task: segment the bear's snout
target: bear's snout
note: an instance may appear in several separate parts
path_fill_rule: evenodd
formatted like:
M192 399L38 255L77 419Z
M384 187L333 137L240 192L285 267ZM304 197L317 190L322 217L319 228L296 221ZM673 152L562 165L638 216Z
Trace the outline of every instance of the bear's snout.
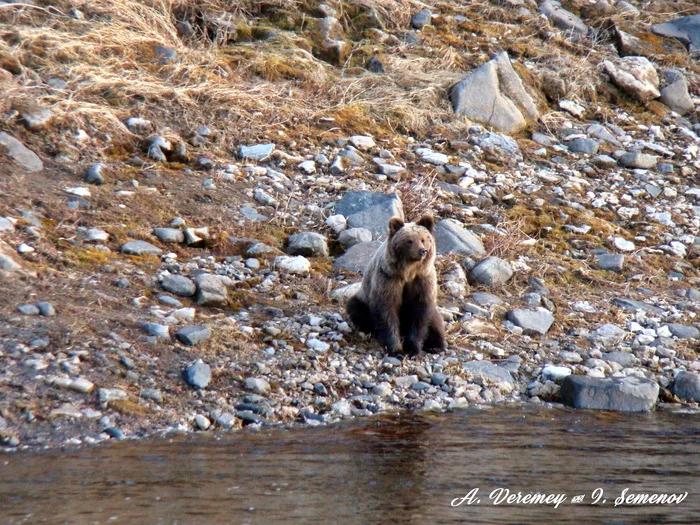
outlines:
M423 258L427 255L428 251L426 249L422 248L421 248L418 253L421 258Z

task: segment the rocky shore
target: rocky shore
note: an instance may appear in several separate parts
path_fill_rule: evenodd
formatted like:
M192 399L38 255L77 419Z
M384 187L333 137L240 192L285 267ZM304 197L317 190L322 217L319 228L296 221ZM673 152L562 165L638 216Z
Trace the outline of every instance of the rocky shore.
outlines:
M572 407L637 412L671 403L696 408L700 398L700 69L700 14L670 16L657 1L642 14L639 2L485 2L465 7L447 2L377 2L267 3L233 12L222 2L172 2L140 9L126 1L122 13L65 2L0 3L0 197L0 444L6 449L86 443L172 431L226 431L250 425L317 425L404 409L446 411L486 402L564 403ZM344 307L395 214L412 221L425 211L435 214L440 308L446 322L448 351L407 359L389 355L347 323ZM83 30L85 47L111 38L130 22L140 38L118 50L125 62L88 58L74 45ZM34 28L49 27L42 38Z

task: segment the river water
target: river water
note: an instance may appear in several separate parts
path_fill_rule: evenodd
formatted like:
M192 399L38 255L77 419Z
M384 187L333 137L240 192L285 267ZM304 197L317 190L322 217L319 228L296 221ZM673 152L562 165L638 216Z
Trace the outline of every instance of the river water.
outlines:
M111 442L84 448L0 454L0 523L153 524L396 524L469 523L506 524L543 523L572 524L700 524L700 413L660 411L649 414L621 414L554 408L510 405L489 407L446 414L405 414L362 419L328 427L250 431L176 436L162 439ZM688 494L679 503L632 505L615 503L623 496L646 494ZM518 493L550 496L550 502L499 501L505 496L517 497ZM573 503L571 498L582 495L583 503ZM471 493L462 505L454 506Z

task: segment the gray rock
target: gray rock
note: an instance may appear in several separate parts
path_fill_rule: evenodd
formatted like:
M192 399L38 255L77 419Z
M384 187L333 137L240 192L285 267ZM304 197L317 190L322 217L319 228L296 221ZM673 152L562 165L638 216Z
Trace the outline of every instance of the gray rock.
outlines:
M628 56L619 59L613 63L607 60L603 62L606 72L611 78L612 82L625 92L636 98L643 103L661 96L658 90L659 84L659 80L658 75L654 67L647 58L639 56Z
M680 324L666 324L665 326L668 328L672 335L680 339L700 339L700 330L693 326L684 325Z
M633 311L641 310L654 315L664 315L666 312L661 308L640 301L624 298L614 298L612 301L613 304L622 308L626 310Z
M630 367L634 365L637 359L634 355L628 352L614 351L615 352L603 353L603 360L608 361L614 362L624 367Z
M140 135L148 134L153 128L152 124L150 121L136 117L131 117L124 122L130 132Z
M109 238L109 234L103 230L95 228L83 229L78 228L78 233L81 239L85 242L106 242Z
M691 372L681 371L675 378L671 387L671 392L681 399L691 401L700 402L700 375Z
M266 144L259 144L251 146L240 146L238 152L239 157L244 160L261 161L267 159L271 155L275 148L275 144L270 143Z
M120 251L125 254L134 255L138 256L151 254L156 255L162 255L162 250L156 246L144 241L140 240L134 240L128 242L121 246Z
M652 155L642 153L638 151L624 153L618 160L619 164L625 167L631 168L650 169L654 168L657 163L657 157Z
M385 69L384 65L378 57L372 56L366 64L365 68L369 71L373 73L380 74L385 74Z
M568 147L571 152L582 153L591 155L595 155L598 150L598 142L595 140L587 138L578 138L573 140L569 143Z
M158 296L158 300L162 302L164 304L178 308L179 308L183 307L183 303L173 297L166 295L163 294Z
M8 231L9 232L14 232L15 229L13 221L6 217L0 217L0 232Z
M224 428L232 428L235 422L235 415L228 413L222 413L216 420L216 424Z
M470 279L476 283L491 287L498 287L504 285L512 276L514 272L512 266L506 261L497 257L491 256L483 260L469 272Z
M311 269L311 264L309 260L303 256L300 255L296 256L278 256L273 259L273 266L283 272L296 275L304 275L309 273Z
M197 288L194 282L190 279L184 276L175 274L167 275L162 279L160 284L163 289L169 292L182 297L187 297L195 295Z
M162 242L167 243L183 243L185 239L184 233L180 229L174 228L157 228L153 230L153 234Z
M364 151L374 148L376 144L374 140L371 136L363 135L356 135L349 137L348 141L352 144L352 146L359 150Z
M86 182L97 185L100 185L104 184L104 177L102 173L103 164L99 163L91 166L88 169L86 173Z
M176 336L181 343L190 346L194 346L208 340L211 336L211 330L207 327L203 326L191 325L181 329L176 332Z
M623 269L624 261L624 254L607 254L600 254L595 257L596 266L602 270L619 272Z
M540 4L538 10L543 14L551 21L553 25L561 30L585 36L589 30L585 23L576 15L562 8L560 3L556 1L547 0Z
M370 231L375 237L379 237L387 233L389 220L395 216L404 218L402 203L396 194L390 195L365 191L350 191L345 194L335 207L335 213L345 216L349 227L356 228L364 228Z
M342 256L338 257L334 263L334 268L339 270L348 271L359 273L363 273L375 252L381 247L382 243L378 241L366 242L356 244L349 248Z
M693 111L694 109L694 104L688 90L688 85L685 79L681 79L667 86L660 91L661 97L661 101L672 110L681 115L684 115Z
M478 257L483 257L486 252L484 246L476 235L464 228L462 224L452 219L445 219L438 222L435 227L434 232L436 244L436 250L438 254L448 254L452 253L469 256Z
M269 383L266 378L260 377L250 377L245 379L244 384L245 389L261 395L267 394L272 389Z
M38 131L46 128L49 122L53 117L52 111L48 108L37 106L29 110L22 112L21 116L26 127L32 131Z
M588 337L592 341L601 344L606 347L615 345L623 340L627 334L625 330L613 324L605 324L600 326L591 332Z
M307 257L321 256L326 257L329 253L326 238L321 234L314 232L303 232L289 236L287 248L287 253L291 255L301 255Z
M25 304L18 306L17 309L22 315L37 315L41 314L39 309L36 305L32 304Z
M493 386L505 393L511 393L515 387L514 381L510 372L506 369L488 361L471 361L463 364L463 369L467 376L474 382L485 387Z
M513 164L523 160L522 153L516 141L509 136L498 133L487 132L473 139L474 143L483 149L486 159L492 162L499 162L505 164Z
M507 319L513 324L522 328L524 334L539 335L544 335L550 328L554 321L554 317L550 311L544 308L539 307L535 310L527 309L514 309L507 312Z
M103 407L112 401L126 400L128 398L128 394L123 390L115 388L107 389L109 388L100 388L98 391L98 401Z
M488 307L504 303L498 296L485 292L476 292L472 294L472 301L479 306Z
M372 241L372 232L364 228L350 228L341 232L338 238L339 243L347 248L348 248L360 243Z
M256 208L246 207L241 207L239 211L244 218L250 221L259 222L264 222L270 219L266 216L257 212Z
M155 337L161 339L170 339L169 327L165 325L161 325L157 323L147 322L138 323L144 331L150 336Z
M184 378L187 383L195 388L202 389L207 387L211 380L211 371L210 366L206 364L199 358L195 363L185 369L184 374Z
M697 56L700 51L700 14L695 14L679 18L664 23L652 25L651 29L654 34L678 39L688 48L691 54Z
M52 304L48 302L39 302L35 304L39 311L42 316L56 316L56 311Z
M466 116L471 119L491 126L503 132L516 133L525 128L528 120L534 120L539 117L539 113L531 97L524 88L520 79L511 64L507 52L503 52L477 69L472 71L460 82L453 87L450 93L450 100L456 114Z
M432 14L430 10L426 8L423 8L412 16L411 21L411 27L418 30L422 29L425 25L430 25L432 18Z
M37 172L43 170L43 162L34 152L27 148L18 140L4 132L0 132L0 153L4 154L21 166L28 172Z
M600 155L591 159L590 162L595 166L602 168L613 168L617 165L617 161L613 158L607 155Z
M619 141L608 129L601 125L597 124L593 124L587 128L586 132L592 137L609 143L619 147L621 145Z
M634 376L630 376L622 378L598 378L576 375L570 375L564 381L561 388L560 394L565 404L576 408L591 409L625 412L641 412L651 410L655 405L659 392L659 385L652 381Z
M228 300L228 295L226 287L221 279L217 276L210 274L203 274L195 277L194 282L197 288L196 297L195 299L198 305L207 306L213 305L218 306L225 305Z
M166 65L170 63L176 62L178 56L176 51L170 48L160 45L154 46L154 54L158 65Z

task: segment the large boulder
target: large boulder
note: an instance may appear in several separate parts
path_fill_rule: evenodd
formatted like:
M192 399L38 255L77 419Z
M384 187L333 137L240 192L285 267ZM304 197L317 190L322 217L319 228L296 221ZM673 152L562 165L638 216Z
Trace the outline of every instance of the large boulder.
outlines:
M389 220L395 216L405 219L401 201L397 194L388 195L364 191L350 191L345 194L335 207L335 213L346 217L348 226L352 228L364 228L370 231L375 238L381 237L387 233Z
M462 226L458 221L451 219L444 219L437 223L435 227L434 232L436 243L436 250L438 254L448 254L453 253L461 255L472 256L480 258L484 256L486 251L482 243L476 235Z
M681 399L691 401L700 402L700 375L691 372L681 371L676 376L672 385L671 388L672 393Z
M694 105L689 93L687 81L684 79L680 79L665 87L660 92L662 102L672 110L681 115L689 113L694 110Z
M660 96L659 87L659 77L654 67L647 58L639 56L626 56L614 62L608 61L604 61L604 67L606 72L610 77L613 83L625 92L642 102L647 102Z
M460 82L453 87L450 94L450 100L456 113L482 123L487 124L501 131L511 133L517 133L526 127L528 121L535 120L539 117L539 113L530 95L526 92L520 79L511 64L507 53L503 52L496 57L470 73Z
M642 412L651 410L655 405L659 392L659 385L652 381L634 376L630 376L622 378L598 378L576 375L570 375L564 379L560 393L565 404L577 408L592 409L625 412Z
M373 241L371 242L363 242L356 244L351 247L341 256L337 258L334 264L334 268L344 271L349 271L359 273L363 273L372 257L382 244L380 241Z
M651 31L658 35L676 38L682 42L688 49L691 54L696 56L700 55L700 13L679 18L664 23L652 25Z

